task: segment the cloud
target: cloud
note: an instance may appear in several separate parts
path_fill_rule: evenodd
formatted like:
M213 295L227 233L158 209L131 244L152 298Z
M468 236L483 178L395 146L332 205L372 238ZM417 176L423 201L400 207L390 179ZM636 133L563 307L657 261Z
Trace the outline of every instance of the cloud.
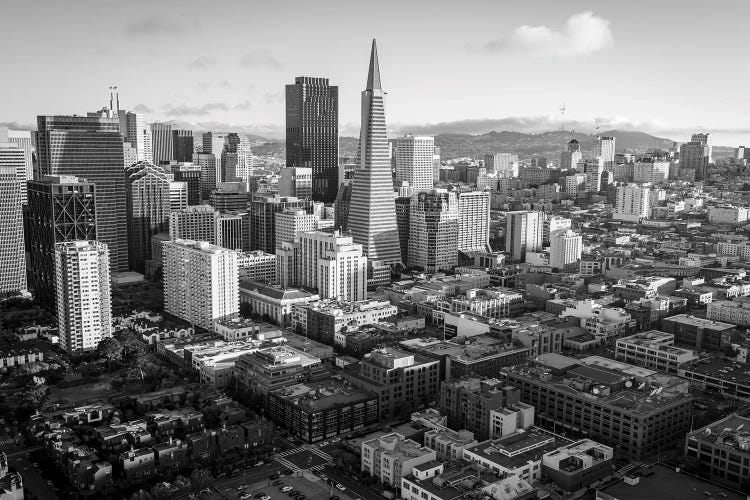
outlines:
M138 103L140 104L136 104L133 108L133 112L134 111L138 113L149 113L153 112L153 109L146 105L141 103Z
M609 48L614 42L614 37L610 27L610 21L596 16L590 10L570 16L562 30L557 31L545 25L535 26L525 25L518 27L509 35L489 42L483 47L487 50L494 51L516 50L530 53L537 56L565 58L588 55Z
M231 82L230 82L227 80L223 80L220 84L221 87L224 88L231 88L232 86Z
M286 132L284 125L274 124L265 124L243 125L220 121L190 121L179 119L174 119L167 122L180 129L190 129L195 132L212 131L228 131L246 134L256 135L275 140L284 139Z
M193 106L185 104L174 105L170 104L164 106L164 114L171 117L194 116L206 116L215 111L228 111L229 107L223 103L207 103L200 106Z
M212 57L206 56L202 56L193 60L188 63L187 68L191 70L201 70L206 69L216 64L216 59Z
M248 100L242 101L244 102L239 103L234 106L234 109L239 110L248 110L252 108L252 103Z
M0 121L0 128L7 128L13 130L22 130L27 131L36 130L37 128L36 124L28 122L12 121Z
M183 26L160 19L154 18L140 18L127 23L125 27L125 34L129 36L150 36L169 35L174 36L182 34L184 30Z
M204 91L211 87L212 84L209 82L200 82L194 85L196 87L201 90Z
M262 67L264 66L273 69L280 69L282 66L280 62L267 50L258 50L247 53L241 57L240 64L246 67Z
M263 97L266 103L269 104L278 103L283 101L284 99L284 93L280 92L266 92Z

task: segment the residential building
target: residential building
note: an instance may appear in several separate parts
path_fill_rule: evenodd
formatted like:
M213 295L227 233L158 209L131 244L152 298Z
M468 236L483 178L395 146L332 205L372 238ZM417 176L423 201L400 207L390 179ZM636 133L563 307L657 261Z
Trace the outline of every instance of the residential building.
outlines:
M143 273L145 268L145 261L151 259L151 238L155 235L168 230L171 208L170 180L163 168L154 165L146 161L139 161L125 169L126 205L129 257L130 269Z
M449 428L462 428L472 432L480 441L490 438L491 428L490 412L520 402L520 392L516 389L506 385L498 379L491 378L465 377L458 379L447 379L440 384L439 409L442 414L447 416Z
M583 240L581 235L570 230L553 234L550 238L550 256L549 265L562 271L571 269L575 270L578 269L578 262L581 258L583 246Z
M55 243L55 278L58 334L61 348L72 355L95 350L100 341L111 336L111 302L109 250L102 242L77 240Z
M358 163L355 169L349 210L347 227L352 233L354 243L361 244L370 264L380 263L390 265L401 263L399 243L395 212L395 203L385 121L384 94L382 88L375 40L373 40L366 88L362 93L362 114Z
M106 244L109 250L112 271L128 271L128 252L126 216L126 205L123 146L118 119L93 113L88 116L38 116L37 121L37 153L40 175L65 175L82 177L95 185L97 232L97 241Z
M615 212L613 215L613 219L637 222L650 216L650 203L649 198L650 188L634 184L627 184L629 185L617 187L617 196Z
M169 216L169 234L172 239L180 239L200 241L205 241L214 244L216 243L216 220L219 214L215 209L207 205L195 205L179 211L171 212Z
M302 76L295 78L295 84L286 86L286 166L312 169L312 199L329 203L335 201L339 183L338 160L338 87L329 85L329 79Z
M163 244L164 296L165 311L196 326L212 331L217 320L234 317L239 313L238 265L236 252L216 246L204 241L198 241L177 239Z
M298 349L285 345L280 345L259 350L255 352L240 356L234 367L234 375L242 388L266 396L272 391L300 383L319 381L329 377L329 373L320 359ZM314 430L312 434L318 434Z
M294 242L300 233L317 231L317 217L303 208L287 208L282 212L275 213L275 229L276 233L275 238L277 248L284 242Z
M0 209L3 215L0 226L0 294L27 291L26 261L24 250L24 230L22 204L26 196L26 183L25 178L26 160L24 154L24 150L12 143L0 143Z
M490 222L490 193L486 191L459 191L457 195L458 199L458 215L459 219L458 240L458 250L462 252L485 252L489 250Z
M281 213L288 209L302 209L309 213L313 213L312 200L303 200L292 197L282 197L277 194L264 194L256 193L251 196L251 201L249 205L250 219L250 248L254 250L262 250L268 253L274 253L276 249L276 214Z
M420 445L416 442L397 433L391 433L362 443L361 456L361 470L376 478L383 483L395 487L401 486L401 478L410 475L414 467L436 460L436 452Z

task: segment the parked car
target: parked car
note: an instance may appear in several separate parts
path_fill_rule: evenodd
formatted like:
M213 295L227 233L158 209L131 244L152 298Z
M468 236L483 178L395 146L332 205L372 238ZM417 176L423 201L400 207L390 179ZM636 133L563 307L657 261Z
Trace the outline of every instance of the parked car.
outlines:
M346 489L346 487L340 483L336 483L335 487L341 491L345 491Z

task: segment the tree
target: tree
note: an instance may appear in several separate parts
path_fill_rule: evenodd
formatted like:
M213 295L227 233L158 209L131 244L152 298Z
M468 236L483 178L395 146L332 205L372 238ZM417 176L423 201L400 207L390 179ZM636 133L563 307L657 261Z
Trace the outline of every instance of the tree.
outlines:
M118 361L122 359L123 353L123 345L116 338L109 337L100 341L96 351L99 356L108 360L108 369L111 369L111 361Z

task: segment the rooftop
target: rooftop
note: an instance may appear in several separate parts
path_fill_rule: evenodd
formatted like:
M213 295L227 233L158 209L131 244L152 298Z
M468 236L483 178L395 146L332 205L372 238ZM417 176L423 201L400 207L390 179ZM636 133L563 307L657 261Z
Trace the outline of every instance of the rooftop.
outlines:
M652 468L653 474L647 477L640 477L639 483L635 485L628 485L624 481L620 481L598 493L607 495L606 499L629 500L661 500L669 498L677 498L687 500L706 500L710 498L722 498L726 500L746 500L746 495L737 493L731 490L702 480L686 474L677 472L673 469L662 465L656 465Z
M288 401L293 401L294 405L299 407L309 412L314 412L329 408L375 399L375 395L355 388L340 380L331 379L318 382L302 383L282 388L272 391L274 395Z
M316 300L318 295L300 289L292 288L282 288L275 286L264 284L250 280L240 280L239 289L246 291L253 291L261 295L263 295L275 300Z
M418 339L422 342L411 342L407 345L420 348L424 351L434 355L447 356L456 361L469 362L473 362L482 359L500 356L515 352L529 350L520 341L516 340L509 342L486 334L466 338L463 344L454 341L443 341L431 342L425 339Z
M681 315L671 316L666 318L662 321L671 321L703 328L719 329L721 330L730 329L734 329L736 325L708 319L696 317L688 314L679 314ZM733 302L728 301L724 301L730 304Z
M682 369L686 372L692 372L704 375L710 377L744 385L750 385L750 370L747 364L734 362L730 360L717 358L715 359L699 361ZM684 373L681 369L680 373Z
M567 445L568 441L535 427L531 427L526 431L520 431L499 439L485 441L465 449L466 451L477 455L490 462L494 462L509 469L513 469L524 466L530 461L541 460L543 454L554 450L563 444Z

